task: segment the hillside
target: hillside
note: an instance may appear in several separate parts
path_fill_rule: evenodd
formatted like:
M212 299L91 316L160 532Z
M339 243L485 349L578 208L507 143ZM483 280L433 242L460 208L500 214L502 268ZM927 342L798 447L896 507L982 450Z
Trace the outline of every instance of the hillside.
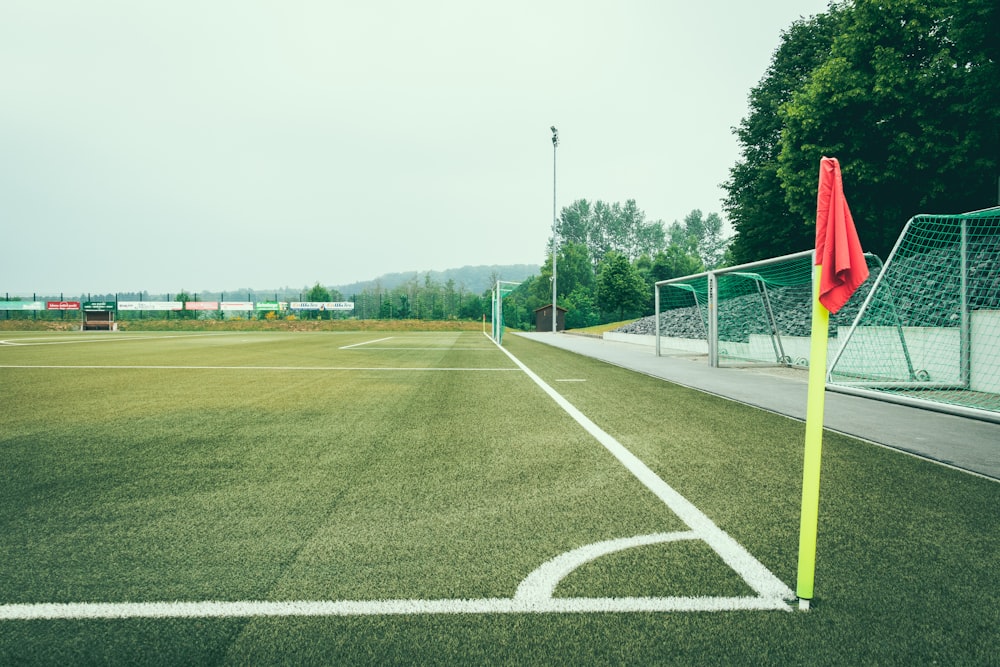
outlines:
M360 293L367 289L373 289L377 286L384 290L391 290L412 280L416 280L421 284L429 277L433 283L444 284L453 279L455 286L474 293L481 293L491 288L496 279L518 282L539 273L540 265L524 264L490 265L468 266L440 271L417 271L389 273L370 280L341 285L331 286L346 297Z

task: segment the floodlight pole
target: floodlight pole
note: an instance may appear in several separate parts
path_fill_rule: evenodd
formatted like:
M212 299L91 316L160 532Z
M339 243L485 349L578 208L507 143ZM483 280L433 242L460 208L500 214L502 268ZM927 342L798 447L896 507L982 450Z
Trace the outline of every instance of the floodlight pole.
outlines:
M552 332L557 333L557 248L558 244L557 237L557 210L556 187L556 150L559 144L558 131L555 126L551 126L553 150L553 199L552 248Z

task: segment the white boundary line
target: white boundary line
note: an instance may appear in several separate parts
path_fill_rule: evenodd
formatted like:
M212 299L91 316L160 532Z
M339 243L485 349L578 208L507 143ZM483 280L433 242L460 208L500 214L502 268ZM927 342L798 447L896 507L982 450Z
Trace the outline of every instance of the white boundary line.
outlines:
M119 332L111 335L83 337L87 334L81 334L81 337L62 340L53 340L37 337L27 337L19 339L6 339L0 340L0 345L15 346L40 346L74 344L135 341L140 340L158 340L169 339L239 335L246 332L173 333L160 335L142 335Z
M377 343L385 341L390 340L395 337L391 336L374 340L364 341L357 343L340 347L339 349L344 350L363 346Z
M456 351L487 351L494 352L493 346L455 348L454 345L443 345L434 347L413 347L407 346L395 347L380 346L374 349L378 351ZM337 349L343 350L354 349L369 345L373 345L398 338L400 336L391 336L342 346ZM454 337L446 339L448 343L453 343L457 338Z
M462 352L469 351L494 351L487 347L465 348L459 348L443 346L436 347L378 347L373 349L376 351L445 351L453 352L458 351ZM338 349L347 349L346 347Z
M368 601L251 601L229 602L220 601L121 603L74 603L16 604L0 606L0 620L128 619L133 618L213 618L260 617L352 616L443 614L606 613L706 611L791 611L783 600L751 597L622 597L618 598L551 598L542 600L502 598L425 600L411 599Z

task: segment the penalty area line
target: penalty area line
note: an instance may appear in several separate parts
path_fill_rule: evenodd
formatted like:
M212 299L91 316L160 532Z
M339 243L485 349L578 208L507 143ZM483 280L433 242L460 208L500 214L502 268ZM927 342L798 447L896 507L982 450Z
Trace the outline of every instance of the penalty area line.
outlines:
M338 349L344 350L373 344L390 340L395 337L390 336L378 339L368 341L364 341L350 345L342 346Z

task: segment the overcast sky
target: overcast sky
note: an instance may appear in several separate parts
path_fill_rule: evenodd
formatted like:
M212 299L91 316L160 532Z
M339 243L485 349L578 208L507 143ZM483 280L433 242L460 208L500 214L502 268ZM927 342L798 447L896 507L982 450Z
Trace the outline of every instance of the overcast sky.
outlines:
M330 0L2 0L0 9L0 296L147 290L154 293L345 284L390 272L440 270L468 265L543 263L552 223L553 161L550 126L558 126L557 197L559 208L581 198L618 202L634 199L650 220L679 221L694 208L721 214L722 184L739 155L732 129L746 113L748 91L762 78L783 31L797 18L825 11L827 0L618 0L614 1Z

